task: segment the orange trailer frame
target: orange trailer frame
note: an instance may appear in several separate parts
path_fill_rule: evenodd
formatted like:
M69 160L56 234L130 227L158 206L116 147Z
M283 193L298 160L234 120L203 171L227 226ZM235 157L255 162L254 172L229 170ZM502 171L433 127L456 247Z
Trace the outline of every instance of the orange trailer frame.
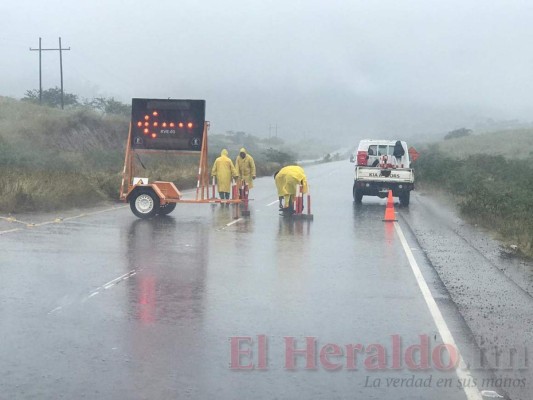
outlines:
M134 149L131 144L132 126L130 122L126 146L125 159L120 190L120 201L129 202L133 212L141 218L147 218L157 214L165 215L171 212L177 203L210 204L224 203L233 204L239 204L247 201L249 199L241 199L237 197L230 200L224 200L215 198L215 193L213 189L211 198L209 195L208 143L207 138L207 132L209 128L209 122L205 120L203 129L202 144L199 156L200 155L196 193L195 199L184 199L181 193L173 182L156 181L152 183L142 183L133 184L133 179L135 176L135 167L134 156L137 154L154 154L161 153L178 155L198 155L198 152L192 151L148 149ZM131 203L132 199L139 193L144 193L148 194L151 192L157 197L158 201L152 198L157 209L153 212L149 212L145 216L135 213L134 209ZM238 218L239 207L235 207L236 211L235 218Z

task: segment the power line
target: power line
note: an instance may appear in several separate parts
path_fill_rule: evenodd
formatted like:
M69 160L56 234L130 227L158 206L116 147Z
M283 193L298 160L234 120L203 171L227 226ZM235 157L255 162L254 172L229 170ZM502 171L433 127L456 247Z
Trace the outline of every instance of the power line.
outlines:
M42 104L42 51L59 51L60 59L60 70L61 92L61 109L64 109L64 96L63 77L63 73L62 52L65 51L70 50L70 47L66 48L62 48L61 36L59 39L59 48L42 48L42 40L39 36L39 49L34 49L30 47L30 51L39 51L39 103Z

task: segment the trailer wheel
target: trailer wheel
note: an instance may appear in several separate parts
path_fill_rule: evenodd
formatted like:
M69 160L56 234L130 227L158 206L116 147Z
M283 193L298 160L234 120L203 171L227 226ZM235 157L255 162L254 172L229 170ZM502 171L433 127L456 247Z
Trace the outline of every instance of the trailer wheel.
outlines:
M160 208L159 203L159 197L151 190L140 190L131 196L130 201L130 207L133 213L138 217L144 219L154 217Z
M176 203L167 203L167 204L160 206L157 212L158 215L167 215L171 213L176 207Z
M353 191L353 198L355 203L360 204L362 203L363 194L362 191L357 189L355 184L354 182Z
M401 193L399 196L400 203L401 205L406 207L409 206L410 198L410 193L408 190L407 192Z

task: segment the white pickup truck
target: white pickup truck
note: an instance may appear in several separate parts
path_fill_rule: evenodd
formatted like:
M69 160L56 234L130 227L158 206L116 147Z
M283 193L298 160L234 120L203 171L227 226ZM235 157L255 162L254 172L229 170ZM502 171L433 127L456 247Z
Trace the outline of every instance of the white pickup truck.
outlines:
M360 142L356 153L351 157L351 161L356 163L353 190L353 198L356 203L361 203L363 196L377 196L381 198L387 197L389 190L392 190L393 196L398 197L402 206L408 206L410 199L410 191L414 189L414 173L412 168L410 168L410 160L407 145L405 141L375 140L365 139Z

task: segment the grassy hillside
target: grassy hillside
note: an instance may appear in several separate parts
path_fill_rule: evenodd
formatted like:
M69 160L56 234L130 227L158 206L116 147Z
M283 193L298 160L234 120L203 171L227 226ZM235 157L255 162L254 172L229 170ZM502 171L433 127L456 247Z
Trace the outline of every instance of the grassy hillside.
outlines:
M497 233L506 243L518 245L521 252L533 258L533 172L533 165L530 161L533 155L533 130L517 130L478 135L436 143L422 150L420 159L416 163L417 180L424 185L451 193L454 197L463 215L472 221Z
M129 122L124 116L101 115L83 108L63 111L6 98L0 96L0 192L0 212L18 212L40 210L51 210L92 205L101 200L117 200ZM143 176L174 181L182 187L193 185L197 160L160 160L150 157L142 160L149 170L141 172Z
M129 121L125 116L100 114L91 109L80 107L70 110L60 110L0 96L0 207L0 212L6 213L43 210L47 211L66 208L88 206L104 200L117 200L123 164ZM255 157L258 176L271 174L282 165L292 163L302 155L319 157L332 150L310 141L294 146L287 145L278 138L263 139L240 132L217 135L211 132L209 136L209 156L211 164L223 148L227 147L233 160L243 145ZM181 189L195 186L197 176L198 156L182 157L149 155L136 160L137 174L155 180L173 181Z
M443 153L453 157L464 158L473 154L485 154L497 156L500 155L510 159L523 159L533 157L533 129L521 129L517 130L513 130L471 135L461 138L441 141L436 147Z

